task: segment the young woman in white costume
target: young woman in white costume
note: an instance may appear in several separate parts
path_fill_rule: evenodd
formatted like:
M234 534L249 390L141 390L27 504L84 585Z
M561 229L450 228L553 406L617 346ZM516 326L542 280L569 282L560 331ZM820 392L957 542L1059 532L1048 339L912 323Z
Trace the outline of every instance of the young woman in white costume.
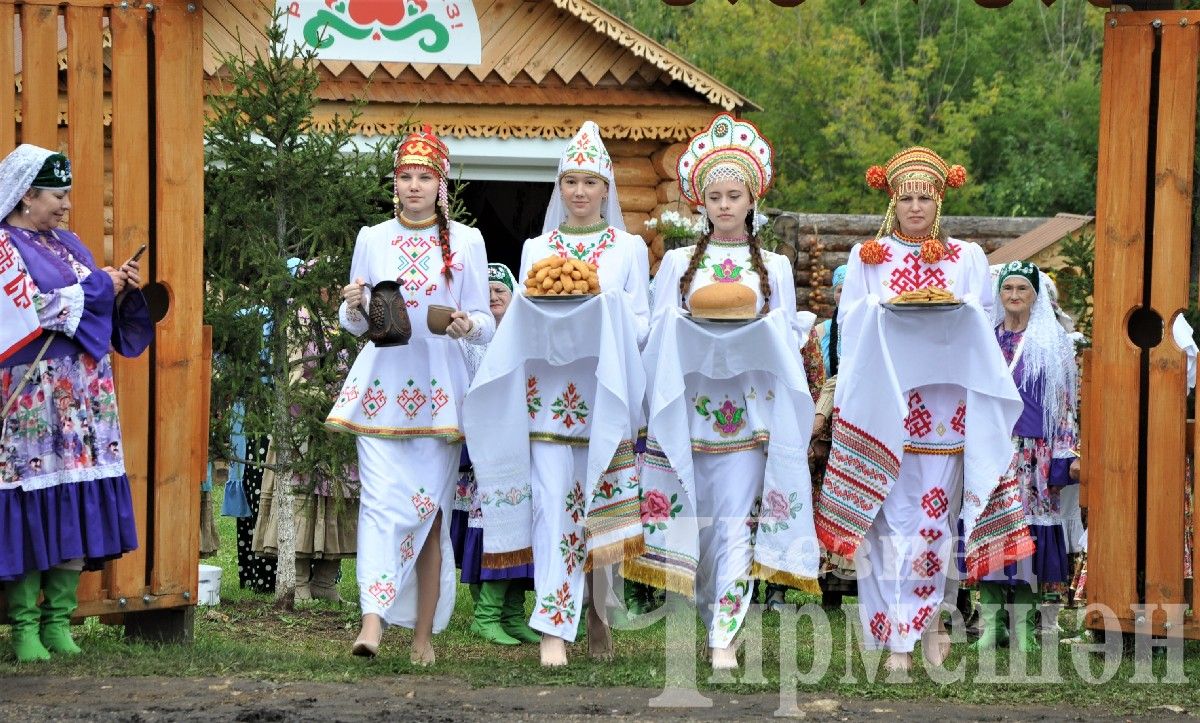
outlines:
M360 231L354 250L349 283L342 289L341 324L357 336L368 331L369 290L381 281L398 281L411 323L412 336L406 345L383 347L368 342L357 357L326 424L357 435L361 491L357 572L363 625L351 651L358 656L375 656L386 626L393 623L414 629L410 659L421 666L435 662L431 636L447 625L454 606L456 580L447 513L451 510L463 438L459 414L469 383L465 358L455 339L489 340L495 328L489 305L488 272L485 247L479 231L449 220L447 204L448 150L427 127L406 137L397 150L395 164L396 217ZM430 332L426 313L431 304L455 308L445 335Z
M539 400L530 407L530 449L533 516L532 545L536 602L529 626L542 633L541 662L550 667L567 663L565 643L575 640L585 592L584 565L575 563L583 547L585 519L577 513L572 499L574 478L585 466L593 420L589 423L587 410L596 408L596 358L586 358L562 365L539 364L529 378L531 399ZM560 158L557 181L545 218L542 235L524 242L517 282L518 293L524 293L524 281L534 263L550 256L581 260L596 266L601 292L620 291L624 295L639 345L644 342L649 324L648 295L649 270L647 245L641 237L626 232L620 208L612 163L594 122L585 121ZM623 441L610 474L626 477L634 476L632 439ZM603 553L597 561L589 544L586 554L591 561L606 565L620 559L621 551ZM595 500L587 504L589 513L598 506ZM598 481L585 479L585 490ZM564 401L555 412L556 398ZM631 503L636 504L636 493L631 493Z
M752 599L754 576L799 587L816 576L817 554L813 539L811 496L804 454L814 418L810 392L797 349L810 330L798 326L793 278L788 258L763 250L753 228L756 202L768 191L772 178L772 148L754 125L721 113L693 140L678 162L682 198L702 209L709 226L696 245L667 252L656 275L651 337L645 356L651 417L643 481L642 513L646 550L640 558L626 563L625 573L634 579L695 597L707 629L713 668L737 668L735 639ZM717 335L671 344L668 332L700 288L741 284L753 291L757 311L778 323L773 332L758 338L747 369L728 378L712 378L684 369L683 390L676 388L672 403L686 407L687 429L673 449L665 437L673 431L656 426L656 400L673 381L653 376L662 362L674 377L680 359L740 354L736 349L721 350L718 346L739 344ZM788 474L788 490L767 489L769 443L794 447L795 474ZM760 518L754 543L749 521L761 496L763 509L773 508L766 526ZM795 552L790 563L762 556L777 543ZM682 465L690 466L693 489L676 490ZM799 553L791 534L807 535L810 550ZM785 407L790 425L774 428L775 413ZM775 531L789 530L787 543L774 538ZM689 528L688 516L699 522Z

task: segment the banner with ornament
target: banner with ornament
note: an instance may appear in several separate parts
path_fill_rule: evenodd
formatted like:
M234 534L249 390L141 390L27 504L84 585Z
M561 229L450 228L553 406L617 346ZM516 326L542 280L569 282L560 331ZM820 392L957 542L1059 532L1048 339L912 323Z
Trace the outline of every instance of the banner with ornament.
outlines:
M277 0L276 7L285 14L287 43L294 42L314 48L321 59L330 60L453 64L477 64L481 62L482 44L477 14L471 0Z

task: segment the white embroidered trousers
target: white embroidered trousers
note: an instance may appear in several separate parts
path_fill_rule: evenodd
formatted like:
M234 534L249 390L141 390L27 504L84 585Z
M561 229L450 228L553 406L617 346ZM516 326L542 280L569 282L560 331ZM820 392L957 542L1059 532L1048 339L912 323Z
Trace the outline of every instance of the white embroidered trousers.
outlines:
M584 568L587 552L585 534L585 489L589 495L592 486L585 481L588 447L541 441L530 441L533 530L531 538L534 564L535 604L529 623L536 631L574 641L581 617L585 591Z
M357 579L360 590L360 605L363 614L373 613L381 615L386 623L411 628L415 626L417 607L416 559L423 547L439 511L444 511L440 527L441 565L439 579L440 594L434 618L433 631L438 633L448 625L455 603L456 580L453 550L449 536L450 516L462 445L430 437L387 439L357 436L360 481L362 486L357 537Z
M730 645L743 622L753 596L753 582L749 577L753 556L749 518L761 489L765 470L766 456L761 446L748 450L723 453L694 453L695 503L699 527L698 559L696 585L696 601L708 634L708 646L720 648Z
M893 652L911 652L927 627L933 624L943 597L947 570L954 564L953 543L954 510L959 509L963 483L963 455L934 455L905 453L901 461L899 476L855 554L858 588L858 604L865 648L886 649Z

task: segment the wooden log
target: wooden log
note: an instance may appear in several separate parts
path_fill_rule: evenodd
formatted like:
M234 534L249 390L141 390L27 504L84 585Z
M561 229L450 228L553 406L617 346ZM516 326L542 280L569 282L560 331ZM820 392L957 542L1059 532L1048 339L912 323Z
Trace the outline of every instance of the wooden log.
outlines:
M115 9L109 15L112 38L111 67L111 91L113 100L111 161L113 197L113 256L126 260L144 243L149 242L150 188L148 55L148 32L146 14L138 9ZM145 353L137 358L115 357L115 374L126 470L130 483L139 547L109 565L110 593L119 598L140 599L146 591L148 548L152 541L149 535L150 378L151 354ZM141 261L144 282L153 281L157 248L150 248Z
M679 185L677 181L673 180L666 180L659 183L656 190L659 204L673 204L682 203Z
M653 152L661 146L663 142L644 139L640 140L618 139L614 138L610 140L606 138L604 142L607 149L614 160L619 157L624 158L649 158ZM602 136L605 129L601 126Z
M614 175L619 190L635 186L655 188L661 180L648 159L644 158L624 157L613 157Z
M622 186L618 184L620 204L623 211L643 212L648 213L655 209L658 203L655 189L651 187L635 186Z
M1106 605L1119 617L1130 616L1130 605L1139 603L1137 584L1138 517L1138 444L1140 395L1140 350L1132 344L1125 329L1130 312L1141 305L1143 273L1151 64L1155 40L1154 28L1144 25L1105 28L1101 84L1100 148L1097 177L1097 211L1095 324L1092 369L1095 378L1104 380L1104 393L1092 399L1095 412L1084 419L1084 425L1095 425L1095 475L1090 489L1088 602ZM1104 617L1095 612L1085 621L1092 626L1102 624Z
M665 254L665 246L661 234L655 234L652 241L650 242L649 249L652 259L657 260L662 258Z
M175 3L162 6L155 16L155 77L157 145L157 237L168 241L159 247L155 266L159 280L172 289L171 308L157 330L154 506L156 517L153 533L154 557L151 585L153 594L189 593L193 599L198 586L199 486L197 457L207 455L207 419L203 417L202 393L208 385L200 355L202 346L202 256L194 251L203 247L203 95L201 66L204 47L200 16Z
M57 7L25 4L21 8L21 23L23 59L22 68L22 110L21 141L56 150L60 148L58 132L58 103L54 100L58 92L58 11Z
M679 142L661 147L650 155L651 162L655 170L662 178L674 181L678 181L678 169L677 165L680 157L687 148L687 143Z
M1151 304L1170 328L1175 316L1188 308L1188 274L1180 271L1189 269L1192 213L1192 187L1195 133L1197 63L1200 58L1200 28L1193 24L1184 26L1175 24L1163 26L1160 44L1154 196L1153 259L1151 274ZM1147 418L1147 439L1152 440L1153 451L1147 455L1145 603L1163 605L1184 603L1184 515L1183 511L1186 445L1186 357L1168 332L1162 342L1151 350ZM1156 610L1155 619L1163 618L1163 610Z
M125 259L115 260L107 256L103 245L104 227L104 63L102 44L102 26L103 10L99 8L67 6L65 17L67 37L68 132L73 181L71 197L72 209L72 229L84 242L100 264L120 265Z
M1087 510L1089 506L1089 492L1091 481L1095 476L1096 461L1092 453L1095 448L1092 438L1093 432L1098 425L1086 423L1094 412L1092 401L1092 390L1094 386L1092 371L1092 348L1086 348L1081 354L1080 373L1081 377L1079 410L1080 430L1080 461L1079 502L1082 510Z
M648 213L633 211L623 211L623 216L626 226L627 232L634 235L641 236L646 233L645 223L650 217Z

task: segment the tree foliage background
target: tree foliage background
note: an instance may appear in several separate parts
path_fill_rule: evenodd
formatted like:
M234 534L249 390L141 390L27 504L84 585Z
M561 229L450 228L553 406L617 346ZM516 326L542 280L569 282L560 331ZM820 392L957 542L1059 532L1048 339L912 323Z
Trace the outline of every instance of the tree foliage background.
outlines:
M322 425L358 343L338 326L337 309L358 230L389 217L393 141L365 150L354 144L357 116L336 118L330 126L318 126L313 119L318 79L314 53L285 44L279 24L267 28L269 50L222 58L221 91L212 95L205 135L206 167L205 190L205 320L213 329L211 456L233 460L229 429L237 416L249 441L270 436L275 458L271 466L285 490L292 481L301 494L319 479L329 481L338 490L356 456L352 436L327 432ZM295 582L290 552L290 505L274 505L280 521L279 597L286 596Z
M732 6L722 0L701 0L687 7L669 7L659 0L597 0L602 5L742 93L765 110L746 114L770 137L777 151L777 183L768 202L790 210L835 213L880 213L881 199L862 180L867 166L884 163L897 149L916 144L928 145L968 170L970 184L946 198L948 214L1045 216L1060 212L1089 213L1094 207L1103 12L1082 1L1063 0L1048 8L1034 0L1021 0L1001 10L983 9L970 0L871 0L864 5L850 0L811 0L796 8L782 8L763 0L744 0Z

